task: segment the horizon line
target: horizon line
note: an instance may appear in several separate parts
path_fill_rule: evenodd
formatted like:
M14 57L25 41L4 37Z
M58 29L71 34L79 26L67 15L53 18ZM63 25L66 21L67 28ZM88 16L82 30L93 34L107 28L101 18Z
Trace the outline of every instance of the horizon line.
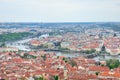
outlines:
M120 21L85 21L81 22L75 21L77 22L73 21L65 21L61 22L63 21L57 22L48 22L44 21L38 22L40 21L35 21L31 22L27 21L21 22L23 21L19 22L21 21L17 22L12 22L14 21L9 22L5 21L7 22L0 22L1 23L119 23Z

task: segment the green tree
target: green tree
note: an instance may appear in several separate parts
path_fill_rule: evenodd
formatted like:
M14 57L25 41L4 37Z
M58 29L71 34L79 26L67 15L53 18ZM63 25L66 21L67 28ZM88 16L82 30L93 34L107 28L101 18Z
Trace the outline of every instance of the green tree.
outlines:
M11 41L12 41L24 38L25 37L31 36L33 34L26 32L22 32L24 33L14 33L4 34L0 34L0 42Z
M110 59L106 61L106 65L111 69L119 67L120 64L119 60L115 59Z
M39 77L39 79L37 80L44 80L44 78L43 77Z
M54 80L58 80L58 76L54 76Z
M99 72L94 73L98 76Z
M39 76L41 77L34 77L34 80L44 80L43 76Z
M42 59L45 60L46 60L46 54L40 57L44 58Z
M77 64L74 60L70 60L70 63L72 67L76 66Z
M59 56L56 57L59 58Z
M65 60L65 58L61 59L64 60Z

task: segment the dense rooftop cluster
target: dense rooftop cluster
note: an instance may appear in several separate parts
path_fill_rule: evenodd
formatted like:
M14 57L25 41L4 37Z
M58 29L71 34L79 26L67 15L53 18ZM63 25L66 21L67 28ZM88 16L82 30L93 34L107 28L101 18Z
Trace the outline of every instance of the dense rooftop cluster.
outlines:
M45 80L55 80L55 77L58 77L59 80L110 80L108 79L114 80L112 79L116 80L120 79L120 68L117 68L110 70L109 67L106 66L106 62L104 61L100 61L99 63L96 61L92 59L88 59L83 57L69 58L67 58L63 56L56 56L56 54L51 52L39 51L26 52L20 51L22 52L8 52L0 53L0 79L11 80L34 80L40 77L41 77ZM30 57L30 55L35 56L34 58L32 57ZM104 66L102 65L103 63L104 65ZM25 57L26 56L28 57Z
M0 34L3 35L5 34L6 38L10 38L8 36L9 33L15 34L13 33L24 32L29 32L35 35L30 37L29 36L29 41L15 43L15 46L26 45L28 45L24 47L27 49L27 48L30 50L20 50L19 48L10 46L5 44L6 43L0 43L0 80L120 80L120 67L119 69L120 64L119 60L105 60L107 61L101 60L97 61L93 59L89 58L85 58L92 54L93 57L98 56L100 54L104 56L104 53L109 53L112 55L116 55L120 54L120 33L114 31L110 28L101 28L99 26L95 24L89 24L89 26L84 24L79 25L75 26L68 24L70 25L63 25L59 27L52 26L41 28L43 27L32 27L33 25L32 26L31 24L31 28L27 27L21 28L12 28L0 29ZM54 52L49 52L50 50L63 52L72 53L76 53L83 54L84 57L77 57L79 56L71 57L59 56ZM42 36L42 34L46 34L46 36ZM93 26L97 26L97 28L93 27ZM41 25L37 25L35 26L39 26ZM91 26L94 28L90 28ZM58 26L60 25L55 24ZM84 55L89 55L87 56Z
M86 30L85 33L80 33L68 32L62 35L52 36L46 37L35 39L34 39L29 42L30 44L31 45L35 47L40 46L38 47L53 49L57 49L61 50L65 49L67 50L76 51L89 50L94 49L99 52L104 45L106 52L110 53L112 55L116 55L120 53L120 46L119 48L120 42L120 37L115 35L119 35L120 34L113 31L114 30L104 29L89 29L91 30Z

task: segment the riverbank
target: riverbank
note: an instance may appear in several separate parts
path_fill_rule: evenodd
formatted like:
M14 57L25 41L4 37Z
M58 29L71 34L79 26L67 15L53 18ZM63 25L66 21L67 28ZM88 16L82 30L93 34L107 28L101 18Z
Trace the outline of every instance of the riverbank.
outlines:
M97 60L99 61L99 60L114 59L119 59L120 61L119 57L120 58L119 54L118 56L106 55L99 55L99 53L87 54L84 53L80 51L75 51L67 50L53 49L46 49L48 48L44 49L40 48L37 50L43 50L49 52L53 52L58 56L72 57L70 58L75 57L81 57L79 56L84 57L85 57ZM26 38L28 39L17 40L19 41L10 42L6 43L6 46L15 47L19 49L20 50L27 51L31 51L32 50L29 46L29 45L24 44L27 43L32 39L34 38ZM43 36L44 38L44 35L42 35L39 37Z

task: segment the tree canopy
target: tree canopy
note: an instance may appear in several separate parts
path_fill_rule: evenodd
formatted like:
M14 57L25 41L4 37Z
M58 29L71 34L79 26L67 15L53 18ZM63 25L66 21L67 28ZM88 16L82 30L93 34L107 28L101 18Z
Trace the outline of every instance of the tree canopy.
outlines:
M110 60L106 60L106 65L111 69L119 67L120 63L119 60L115 59L108 59Z

